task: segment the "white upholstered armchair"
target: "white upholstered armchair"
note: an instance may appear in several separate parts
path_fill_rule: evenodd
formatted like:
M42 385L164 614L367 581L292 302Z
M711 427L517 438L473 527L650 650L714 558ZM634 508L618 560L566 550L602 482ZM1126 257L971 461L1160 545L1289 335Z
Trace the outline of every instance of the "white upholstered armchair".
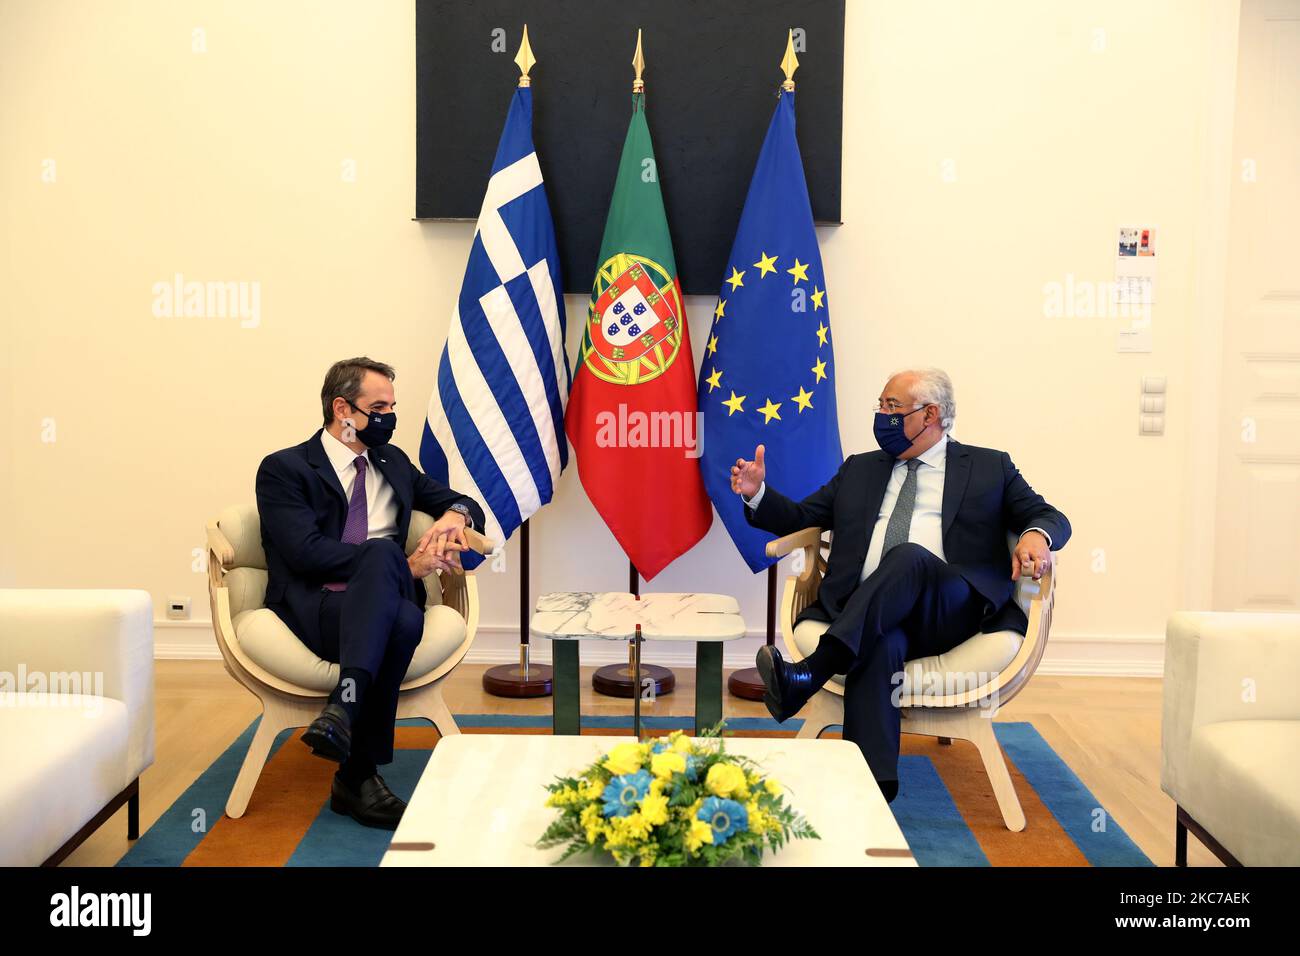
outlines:
M1300 866L1300 613L1182 612L1168 619L1164 662L1161 787L1176 803L1176 865L1186 866L1188 830L1228 865Z
M287 728L307 727L318 714L338 680L339 664L324 661L307 648L265 603L267 579L266 560L261 544L259 515L254 505L229 507L207 525L211 615L217 643L229 673L262 702L263 714L227 803L226 814L234 819L243 815L277 735ZM441 684L464 657L476 636L479 610L476 583L472 573L433 573L423 579L427 594L424 635L415 652L399 694L397 718L422 717L432 722L443 736L459 732L442 696ZM409 555L434 519L418 510L412 514L405 550ZM466 528L467 541L476 552L488 554L494 543Z
M1042 658L1051 626L1056 564L1036 582L1023 576L1014 595L1029 619L1025 636L1012 631L976 634L944 654L907 661L901 694L902 732L934 736L948 744L954 738L970 740L977 747L1006 826L1014 832L1025 829L1025 817L992 726L992 715L1027 683ZM795 625L796 618L816 597L825 569L829 544L820 528L807 528L768 543L766 555L778 558L802 549L802 572L788 577L779 618L788 657L797 662L811 653L830 624L811 620ZM844 723L844 675L836 675L799 712L805 723L797 736L814 739L829 727ZM1008 536L1009 559L1014 550L1017 536Z

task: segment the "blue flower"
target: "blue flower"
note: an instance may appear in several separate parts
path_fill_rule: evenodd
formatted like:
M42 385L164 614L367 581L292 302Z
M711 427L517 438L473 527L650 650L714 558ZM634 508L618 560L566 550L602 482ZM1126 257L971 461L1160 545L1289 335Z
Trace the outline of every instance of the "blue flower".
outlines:
M620 817L629 815L635 808L638 802L648 791L652 779L648 770L642 769L634 773L613 777L604 790L601 798L603 802L602 812L605 817Z
M696 782L698 776L697 759L695 755L688 754L685 758L686 760L686 766L685 775L690 782Z
M669 745L661 739L655 742L652 747L651 754L657 754L669 749Z
M746 808L737 801L713 797L704 800L696 817L708 823L713 829L713 845L720 845L736 832L748 829L748 816Z

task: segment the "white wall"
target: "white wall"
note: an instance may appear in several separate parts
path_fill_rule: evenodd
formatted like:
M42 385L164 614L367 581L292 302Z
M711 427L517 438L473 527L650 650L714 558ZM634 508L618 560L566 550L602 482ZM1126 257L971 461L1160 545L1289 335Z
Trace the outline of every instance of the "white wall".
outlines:
M191 595L197 620L208 616L204 577L190 568L206 519L228 502L252 500L255 465L268 451L304 440L317 427L319 381L332 360L362 352L398 366L399 444L415 458L425 405L473 230L469 224L414 224L414 18L413 3L15 2L0 6L0 180L5 254L0 262L9 388L5 476L16 501L1 525L0 585L148 588L160 613L169 594ZM1214 114L1203 62L1232 63L1235 5L1206 0L1108 0L1073 3L848 0L842 226L819 228L841 376L837 384L845 450L872 449L870 406L889 370L908 364L940 364L956 380L961 440L1008 449L1030 482L1071 518L1076 534L1063 556L1052 649L1059 670L1153 672L1166 616L1186 600L1182 546L1194 536L1190 401L1198 385L1184 373L1201 359L1192 321L1208 322L1196 278L1222 256L1207 246L1206 164L1222 153L1222 113ZM1045 283L1111 280L1116 226L1139 221L1160 227L1154 354L1116 355L1117 319L1044 317ZM534 590L626 588L626 562L569 469L553 504L534 520ZM707 539L653 581L653 590L715 590L738 594L752 629L764 626L765 577L749 575L717 521ZM155 318L152 286L181 272L187 279L260 282L261 324L242 329L238 319ZM514 541L505 574L481 574L483 650L509 655L519 611ZM1137 437L1137 392L1143 373L1170 376L1166 436ZM700 356L714 300L688 298L695 355ZM159 632L160 646L211 641L199 626ZM569 297L571 357L585 300ZM546 97L545 63L536 68L536 95ZM203 29L207 52L192 52L195 28ZM44 420L53 418L57 441L42 441ZM802 69L817 69L815 36ZM344 161L355 160L356 182L343 180ZM56 181L41 179L52 158Z

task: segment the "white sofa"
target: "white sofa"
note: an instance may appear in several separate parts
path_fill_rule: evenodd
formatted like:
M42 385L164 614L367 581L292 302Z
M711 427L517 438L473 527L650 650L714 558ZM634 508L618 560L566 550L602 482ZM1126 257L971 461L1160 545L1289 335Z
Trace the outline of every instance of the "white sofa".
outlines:
M128 838L139 837L139 777L154 759L153 616L150 594L136 590L0 589L0 786L0 866L56 865L120 807L128 804Z
M1164 665L1161 787L1176 803L1176 865L1186 866L1186 839L1189 830L1227 865L1300 867L1300 613L1183 612L1168 621Z

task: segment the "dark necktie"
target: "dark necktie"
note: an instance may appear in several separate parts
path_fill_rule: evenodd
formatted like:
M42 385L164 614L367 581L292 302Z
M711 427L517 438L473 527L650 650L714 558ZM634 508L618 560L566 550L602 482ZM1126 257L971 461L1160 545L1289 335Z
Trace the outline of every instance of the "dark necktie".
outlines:
M882 557L892 548L909 540L910 526L915 504L917 485L916 473L921 463L917 458L906 461L907 474L898 494L894 507L887 524L882 553Z
M366 480L367 461L365 456L357 456L354 461L356 476L347 514L341 537L342 543L358 545L366 542L368 533L368 510L366 490ZM333 582L323 585L327 589L333 591L342 591L346 589L346 582Z

